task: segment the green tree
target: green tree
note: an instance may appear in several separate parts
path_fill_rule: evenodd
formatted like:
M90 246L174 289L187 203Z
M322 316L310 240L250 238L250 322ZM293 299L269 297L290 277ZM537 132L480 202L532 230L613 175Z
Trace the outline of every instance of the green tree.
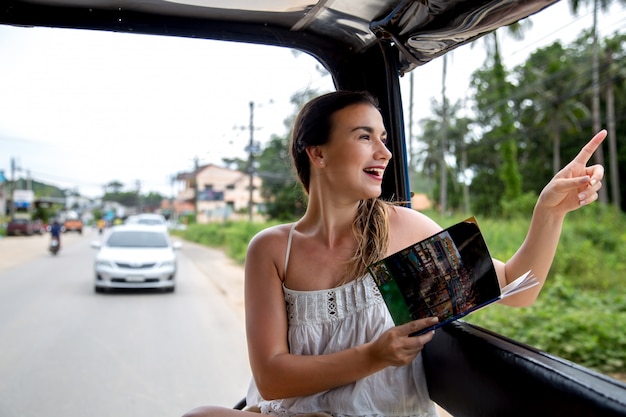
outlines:
M581 121L588 117L589 113L588 109L582 101L580 93L582 89L576 66L572 59L572 53L564 48L558 41L553 44L535 51L518 71L520 85L525 85L523 99L520 106L532 109L534 116L533 125L546 125L553 142L552 157L553 155L552 174L556 174L562 167L561 156L561 141L562 133L571 131L582 132Z
M245 159L234 157L236 158L222 158L222 161L225 167L243 172L247 172L248 170L248 165L249 163L247 159Z
M592 5L593 9L593 22L591 30L592 34L592 57L591 61L592 71L592 128L595 133L601 129L600 102L600 88L599 48L598 33L598 15L600 11L607 12L613 2L612 0L570 0L570 6L573 13L577 14L583 4ZM601 146L594 154L594 158L597 163L604 165L604 154ZM599 201L603 203L608 203L607 191L604 186L599 193ZM618 0L619 3L626 4L626 0Z
M105 194L110 193L117 193L121 192L121 191L124 186L124 184L119 181L115 180L111 181L105 185Z
M617 139L616 98L623 97L623 93L619 93L619 84L623 86L626 79L626 67L622 64L626 59L626 53L624 49L626 42L626 35L622 34L617 34L612 37L604 40L603 43L601 60L605 73L602 80L606 80L604 88L606 99L606 104L609 156L609 179L612 203L617 209L621 208L621 187L619 171Z
M462 208L466 211L468 202L463 200L469 197L464 190L467 164L466 145L471 120L467 118L457 118L456 115L462 107L462 103L458 101L450 105L446 103L442 105L433 100L431 104L431 111L435 114L435 118L427 118L420 120L422 132L420 140L424 147L423 151L415 156L417 166L423 175L432 179L434 186L430 195L435 200L442 195L442 187L445 188L447 206L439 206L441 211L445 211L449 208L455 210ZM441 132L444 125L440 120L445 120L446 132L444 136ZM442 158L445 163L441 164Z
M507 73L499 58L497 53L493 65L484 67L474 72L471 83L474 93L476 120L477 124L480 128L481 142L478 149L468 155L481 155L472 161L476 166L480 178L497 177L502 185L502 192L498 194L491 194L491 206L495 198L500 203L503 199L513 200L521 196L522 182L517 157L517 145L518 137L513 115L514 104L511 97L514 86L506 78ZM487 184L476 183L472 180L472 189L483 194L481 199L487 198L486 188L493 189L492 185L479 190ZM489 207L489 213L493 215L502 212L496 207ZM495 157L494 150L498 151ZM481 204L482 209L487 208ZM489 179L494 182L494 178Z
M120 191L116 192L107 192L103 197L103 201L108 201L117 202L127 207L133 207L138 205L138 195L136 191L123 192Z
M291 168L291 163L287 145L288 145L288 138L274 135L258 157L257 156L258 170L257 174L263 179L263 185L261 190L261 194L267 202L267 207L266 211L270 219L285 220L289 220L301 215L304 213L304 206L305 196Z
M320 94L314 90L306 90L296 93L290 98L294 108L294 112L286 117L284 125L289 127L287 135L273 135L269 142L257 158L257 173L264 180L261 192L267 203L266 211L270 219L285 220L290 220L301 216L306 208L306 197L292 168L289 152L289 145L293 123L299 111L306 102Z
M152 212L160 208L162 201L167 198L161 194L157 192L152 191L145 195L141 195L142 206L144 211L148 211Z

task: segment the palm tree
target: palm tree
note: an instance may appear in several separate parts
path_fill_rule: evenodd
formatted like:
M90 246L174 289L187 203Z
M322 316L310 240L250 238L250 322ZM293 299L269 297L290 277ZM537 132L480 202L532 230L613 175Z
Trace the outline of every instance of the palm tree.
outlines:
M592 36L593 40L592 47L592 127L594 133L601 129L600 104L599 62L598 51L598 11L607 12L613 2L612 0L570 0L570 6L573 13L577 15L582 3L593 3L593 17ZM604 156L602 148L600 146L594 154L595 161L600 164L604 165ZM599 201L603 203L608 203L607 190L603 187L600 191L599 196ZM618 0L621 4L626 4L626 0Z
M621 206L620 180L618 166L618 155L616 139L615 96L615 85L621 80L626 79L626 69L621 63L626 59L625 52L622 46L626 41L626 35L617 35L604 41L603 54L602 59L604 68L606 68L606 75L602 78L606 80L605 89L607 120L609 155L609 161L612 204L619 209Z
M433 178L437 178L439 182L439 197L443 196L440 188L445 188L445 208L439 207L443 215L449 207L458 208L460 199L458 193L449 195L448 186L457 189L467 166L467 156L463 153L467 151L466 140L469 130L470 120L465 118L459 118L455 116L461 108L461 101L450 104L442 104L433 100L431 104L431 111L434 117L420 120L422 135L420 140L426 147L420 158L416 160L416 164L421 164L422 173ZM469 201L466 194L463 194L463 207L467 208ZM443 119L446 127L446 133L442 135L441 128ZM454 164L449 165L453 160Z
M514 199L520 196L522 191L521 180L517 158L517 146L514 136L515 129L511 109L508 104L510 96L509 84L506 80L506 70L503 65L497 33L499 31L494 31L484 38L487 49L487 59L493 61L493 71L495 78L495 84L493 88L496 93L499 109L497 113L500 118L497 128L499 135L502 139L500 150L502 159L502 166L500 170L500 176L505 186L504 199ZM531 21L527 19L506 26L506 33L515 39L522 39L524 31L532 25Z
M578 100L576 96L583 89L579 84L580 77L577 77L575 65L566 59L569 55L558 41L551 45L538 50L532 54L520 70L520 77L530 91L530 98L532 99L535 117L534 122L539 125L547 125L553 140L553 154L552 170L554 175L561 169L561 133L572 128L577 131L582 131L580 120L588 116L589 111L582 101Z

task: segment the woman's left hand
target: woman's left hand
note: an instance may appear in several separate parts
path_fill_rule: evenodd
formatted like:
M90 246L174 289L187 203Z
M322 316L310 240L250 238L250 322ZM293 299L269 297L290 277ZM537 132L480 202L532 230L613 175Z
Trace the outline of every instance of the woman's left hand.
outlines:
M588 161L607 135L606 130L602 130L595 135L581 150L577 156L567 165L557 173L541 192L537 205L538 206L563 215L580 207L597 200L599 191L601 187L604 174L604 167L600 165L587 166Z

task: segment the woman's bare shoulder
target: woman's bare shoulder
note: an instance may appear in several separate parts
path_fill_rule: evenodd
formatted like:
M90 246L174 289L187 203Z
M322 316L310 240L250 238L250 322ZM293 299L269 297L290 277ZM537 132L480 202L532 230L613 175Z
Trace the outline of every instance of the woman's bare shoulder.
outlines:
M282 282L284 275L284 266L289 234L294 223L272 226L264 229L258 232L251 240L248 245L245 264L245 273L247 286L256 283L265 283L266 286L268 282ZM273 278L279 278L279 281L274 281Z
M286 247L289 234L293 223L286 224L282 224L268 227L256 233L250 241L248 247L248 251L262 250L269 253L273 252L275 250L282 250L283 252Z
M390 252L395 252L437 233L442 230L441 226L429 217L418 211L406 207L398 206L392 206L389 211L390 237Z

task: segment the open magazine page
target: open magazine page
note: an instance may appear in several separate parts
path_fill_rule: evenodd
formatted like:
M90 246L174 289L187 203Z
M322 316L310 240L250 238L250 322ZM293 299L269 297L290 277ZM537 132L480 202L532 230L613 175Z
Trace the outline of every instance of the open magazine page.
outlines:
M412 320L435 316L439 317L439 323L419 333L423 333L462 317L476 310L499 300L503 297L491 256L475 220L471 218L466 221L458 223L437 234L395 253L384 259L368 267L378 286L396 325L400 325ZM527 273L506 287L506 294L509 295L531 287L532 275Z
M502 288L501 293L501 298L504 298L528 289L535 286L539 284L539 282L536 278L530 271L527 272Z

